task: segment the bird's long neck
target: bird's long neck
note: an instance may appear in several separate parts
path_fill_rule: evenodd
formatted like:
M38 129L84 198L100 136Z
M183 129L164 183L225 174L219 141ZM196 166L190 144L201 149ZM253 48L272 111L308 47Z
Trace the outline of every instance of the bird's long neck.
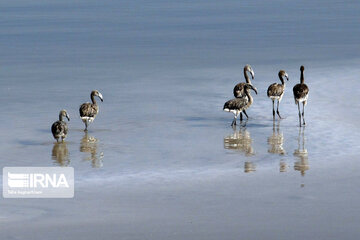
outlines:
M251 97L250 91L251 90L247 89L246 88L245 93L248 99L248 103L251 104L252 104L253 100L252 95Z
M251 85L251 81L247 73L247 69L245 67L244 69L244 75L246 82L246 83L250 83Z
M285 86L285 82L282 75L280 74L278 75L280 80L283 86L284 84Z
M300 82L300 83L304 84L304 75L303 71L301 71Z
M91 99L92 103L96 105L97 104L93 94L91 94Z
M63 121L63 116L61 112L59 115L59 121Z

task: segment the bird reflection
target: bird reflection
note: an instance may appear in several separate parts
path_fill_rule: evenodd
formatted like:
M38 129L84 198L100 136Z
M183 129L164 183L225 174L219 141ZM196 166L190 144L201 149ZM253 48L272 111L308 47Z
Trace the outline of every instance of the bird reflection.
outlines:
M244 165L244 172L246 173L255 172L256 170L256 165L254 163L250 162L245 162Z
M234 133L224 138L224 148L238 151L242 152L247 156L251 156L255 154L254 150L252 146L252 139L249 132L247 131L245 127L241 127L239 131L236 131L236 128L234 129Z
M288 166L286 162L282 161L280 161L279 168L280 172L287 172Z
M102 164L103 152L100 152L100 154L98 154L98 141L95 137L91 136L88 135L88 132L85 132L84 136L81 140L80 147L80 152L87 153L91 154L90 155L86 155L84 158L85 161L91 161L91 164L93 168L98 168L102 167L103 163Z
M305 175L305 171L309 170L308 153L306 148L305 147L305 127L299 129L298 144L298 148L294 150L293 156L294 155L297 159L297 160L294 164L294 168L296 171L300 171L301 175L303 176Z
M268 142L267 140L269 147L268 152L273 154L277 154L284 155L285 153L285 151L283 147L284 139L283 134L284 133L280 132L280 120L275 127L275 120L273 123L273 132L271 136L269 137L268 138Z
M57 164L60 166L67 166L70 164L69 153L66 142L55 142L53 147L52 150L52 159L55 160L56 164Z

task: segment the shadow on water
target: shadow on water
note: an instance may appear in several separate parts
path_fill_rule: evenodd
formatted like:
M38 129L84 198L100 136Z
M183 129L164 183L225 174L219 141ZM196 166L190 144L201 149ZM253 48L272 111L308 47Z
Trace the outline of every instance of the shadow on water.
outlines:
M55 142L53 147L51 156L55 163L56 164L60 166L68 166L70 163L69 153L66 142Z
M300 171L301 175L304 176L306 171L309 170L310 166L309 168L308 154L307 150L305 147L306 140L305 135L305 127L301 127L299 128L298 143L298 148L294 150L293 156L294 155L295 156L297 161L294 164L294 170L299 171Z
M94 137L89 135L86 131L80 143L80 152L84 153L88 153L83 157L84 161L91 161L91 166L94 168L99 168L103 166L102 157L103 159L103 152L98 153L98 141L99 140Z

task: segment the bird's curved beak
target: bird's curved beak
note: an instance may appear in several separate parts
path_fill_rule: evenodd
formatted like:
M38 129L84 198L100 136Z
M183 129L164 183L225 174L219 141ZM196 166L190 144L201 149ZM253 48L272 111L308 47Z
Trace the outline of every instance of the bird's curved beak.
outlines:
M70 118L68 114L67 113L66 117L68 120L69 122L70 120Z
M98 96L103 103L103 97L101 93L99 93Z
M285 76L287 80L288 82L289 80L288 74L287 73Z
M254 71L252 70L250 71L252 78L253 80L254 78Z
M252 87L252 88L256 94L258 94L257 89L254 87Z

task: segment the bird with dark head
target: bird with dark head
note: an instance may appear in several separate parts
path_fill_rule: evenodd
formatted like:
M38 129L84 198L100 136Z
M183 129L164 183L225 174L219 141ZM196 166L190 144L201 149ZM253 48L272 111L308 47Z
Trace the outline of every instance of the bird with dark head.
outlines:
M254 72L252 68L252 67L248 64L244 66L243 72L245 79L246 82L239 83L234 87L233 92L235 98L239 98L246 97L246 95L244 89L245 84L251 84L251 81L248 75L249 72L251 75L251 79L254 79ZM248 116L245 110L243 112L246 116L248 119ZM242 120L242 113L240 113L240 120Z
M280 119L281 119L281 117L279 111L279 105L281 101L284 94L285 88L285 82L283 78L284 76L287 80L288 82L289 78L288 75L284 70L280 70L278 74L281 84L275 83L271 84L268 88L267 92L267 96L272 100L273 108L273 119L275 119L275 100L277 100L277 111L276 111Z
M97 97L103 102L103 97L101 93L97 90L93 90L90 95L90 96L92 103L87 102L82 104L79 109L80 117L84 123L85 124L85 128L84 131L86 131L89 124L94 121L95 118L99 111L99 108L95 99L95 95Z
M307 104L309 90L308 86L304 83L304 66L301 66L300 69L301 73L300 78L300 83L295 85L293 89L294 98L295 102L298 106L299 122L300 128L302 124L301 122L301 118L303 121L303 125L305 125L304 112L305 105ZM302 110L302 114L300 111L300 103L302 103L303 106Z
M251 106L253 102L253 98L250 94L250 90L253 90L257 95L257 89L250 84L249 85L248 83L244 85L244 88L245 96L240 98L240 97L232 99L228 101L224 104L223 110L228 112L232 112L234 115L234 119L231 125L231 126L236 125L237 116L242 112L247 109Z
M66 110L61 110L59 114L59 120L53 123L51 129L53 136L56 140L58 143L60 139L63 142L67 135L68 129L67 123L62 119L65 117L70 121L69 115L67 114Z

